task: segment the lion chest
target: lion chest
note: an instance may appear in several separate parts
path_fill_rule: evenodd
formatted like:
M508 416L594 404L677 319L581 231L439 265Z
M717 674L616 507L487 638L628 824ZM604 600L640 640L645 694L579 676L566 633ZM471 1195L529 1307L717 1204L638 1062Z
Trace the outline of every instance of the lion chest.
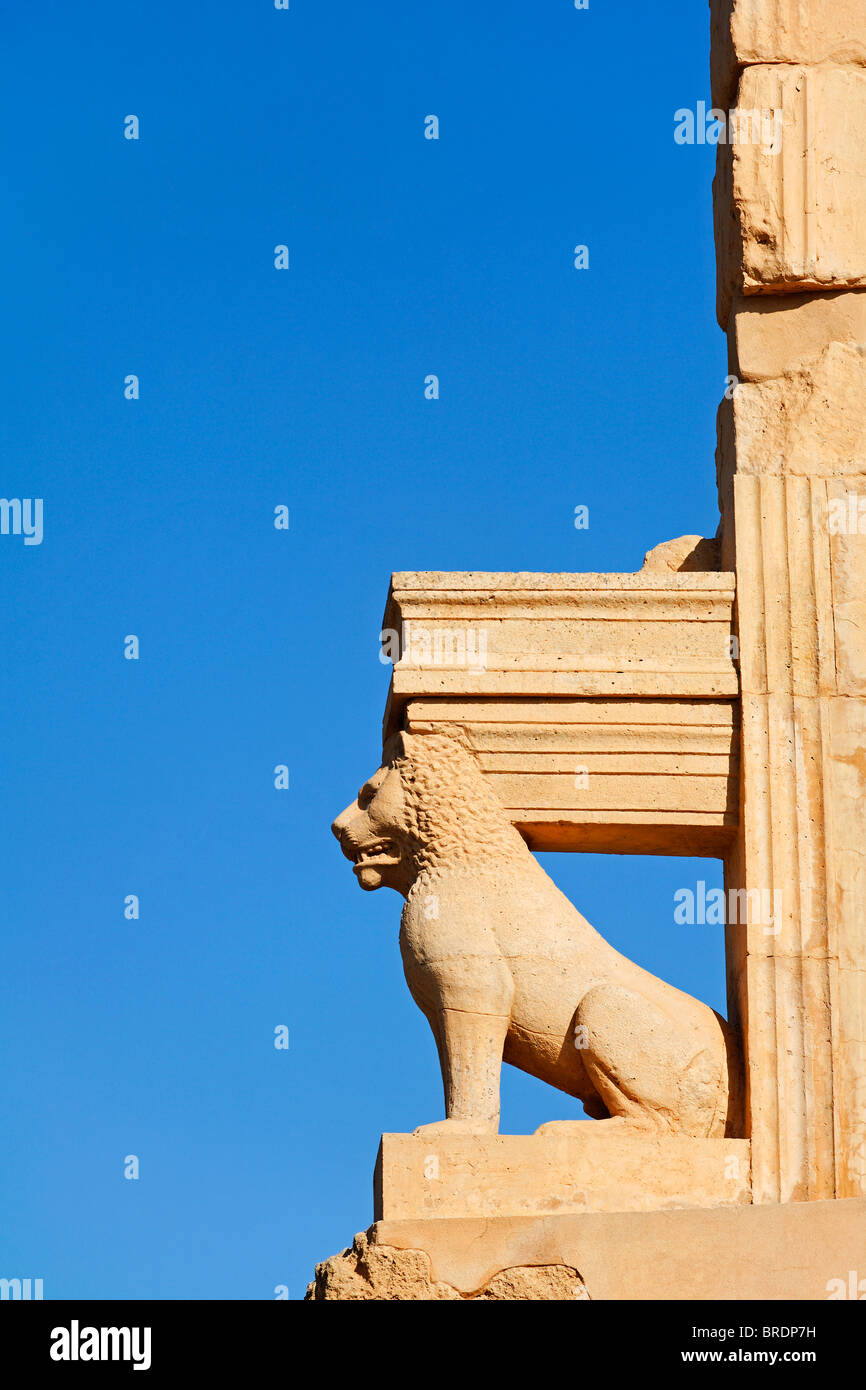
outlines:
M448 1008L482 1012L509 1012L514 991L511 973L495 932L481 914L467 915L456 910L447 893L431 893L409 898L404 910L400 934L400 949L407 983L417 1004L425 1011Z
M551 1047L558 1051L571 1029L576 1008L586 991L615 974L620 960L544 874L498 875L488 881L479 874L432 875L417 884L404 907L400 940L405 975L414 999L426 1014L445 1006L478 1013L507 1013L516 1034L540 1047L542 1037L552 1037Z

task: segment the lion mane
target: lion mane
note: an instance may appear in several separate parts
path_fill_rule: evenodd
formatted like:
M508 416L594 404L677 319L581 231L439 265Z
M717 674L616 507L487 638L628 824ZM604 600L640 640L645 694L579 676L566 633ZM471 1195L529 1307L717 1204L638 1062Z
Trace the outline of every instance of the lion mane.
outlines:
M414 861L418 875L452 866L478 867L485 859L512 860L530 853L486 780L464 736L403 733L401 737L403 752L396 751L384 761L399 773L404 790L408 828L415 846Z

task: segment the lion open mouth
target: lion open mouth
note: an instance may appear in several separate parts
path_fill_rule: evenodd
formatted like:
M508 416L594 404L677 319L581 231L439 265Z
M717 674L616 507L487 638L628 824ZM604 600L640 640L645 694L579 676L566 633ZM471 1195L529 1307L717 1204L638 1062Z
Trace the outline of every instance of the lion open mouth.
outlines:
M380 868L398 864L401 858L400 853L394 841L389 839L382 839L368 843L353 852L353 871L357 873L366 868Z

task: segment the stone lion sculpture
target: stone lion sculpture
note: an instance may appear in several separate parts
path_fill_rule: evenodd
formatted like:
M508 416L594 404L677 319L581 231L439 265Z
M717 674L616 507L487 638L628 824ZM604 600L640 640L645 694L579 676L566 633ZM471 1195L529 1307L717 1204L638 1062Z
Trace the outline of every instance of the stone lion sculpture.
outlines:
M497 1133L499 1121L500 1070L503 1060L580 1099L586 1113L605 1125L697 1136L738 1134L739 1061L734 1035L724 1020L709 1007L654 976L613 949L564 896L536 860L498 802L470 750L451 736L399 733L386 743L383 764L331 826L363 889L390 886L405 897L399 942L409 991L429 1022L439 1050L447 1119L420 1127L415 1133ZM538 1132L568 1130L573 1122L552 1122Z

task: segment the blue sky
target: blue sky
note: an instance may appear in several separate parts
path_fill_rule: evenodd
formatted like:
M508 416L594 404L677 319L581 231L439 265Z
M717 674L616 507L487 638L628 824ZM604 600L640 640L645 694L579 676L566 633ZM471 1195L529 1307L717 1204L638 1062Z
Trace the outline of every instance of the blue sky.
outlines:
M709 97L707 5L494 0L358 3L293 0L287 13L262 0L72 6L51 1L7 14L0 102L5 328L0 496L45 499L43 544L0 535L2 1036L0 1180L0 1276L43 1277L46 1297L270 1299L280 1283L300 1298L314 1268L372 1220L372 1168L381 1131L407 1131L443 1113L435 1047L401 977L396 894L360 894L328 828L377 761L388 672L378 661L378 633L391 570L634 571L651 545L685 532L715 533L714 414L724 389L725 343L715 324L710 149L674 143L674 111ZM586 916L623 951L724 1010L723 950L719 929L673 925L672 892L700 877L721 883L716 862L544 855L545 865ZM567 1098L505 1067L502 1130L520 1133L579 1111ZM125 635L140 637L140 661L123 660ZM424 140L424 116L440 116L439 142ZM289 532L272 527L277 504L291 508ZM589 270L573 269L574 245L589 246ZM140 140L123 139L126 115L139 115ZM290 767L290 790L274 790L277 763ZM290 270L274 269L275 245L290 247ZM575 505L590 507L590 529L574 530ZM427 374L440 376L440 400L424 400ZM140 896L140 920L124 919L126 895ZM139 1181L123 1179L127 1154L139 1156ZM140 400L124 399L124 378L140 377ZM289 1051L273 1049L278 1024L290 1028Z

